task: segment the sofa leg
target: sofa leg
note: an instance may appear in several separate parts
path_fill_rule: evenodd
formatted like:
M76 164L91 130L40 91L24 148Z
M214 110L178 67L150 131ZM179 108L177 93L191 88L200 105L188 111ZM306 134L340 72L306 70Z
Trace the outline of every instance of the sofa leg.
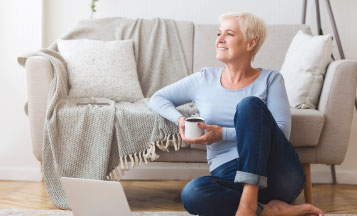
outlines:
M309 203L312 204L312 188L311 175L310 164L303 164L303 168L306 179L306 185L305 183L304 193L305 203Z

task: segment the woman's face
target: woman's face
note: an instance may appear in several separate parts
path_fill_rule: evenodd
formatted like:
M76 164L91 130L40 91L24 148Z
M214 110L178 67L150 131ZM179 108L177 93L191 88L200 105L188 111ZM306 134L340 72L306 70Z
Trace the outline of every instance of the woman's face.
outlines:
M247 48L248 48L248 44L244 38L243 34L240 29L238 22L236 18L229 18L222 21L217 33L216 44L216 58L221 61L225 63L233 62L249 54Z

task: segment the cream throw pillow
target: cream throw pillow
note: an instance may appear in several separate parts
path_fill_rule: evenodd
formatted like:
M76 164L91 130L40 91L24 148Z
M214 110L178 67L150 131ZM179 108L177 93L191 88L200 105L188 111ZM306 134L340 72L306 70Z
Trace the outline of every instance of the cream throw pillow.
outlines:
M322 87L325 73L331 57L332 47L332 36L328 35L316 36L307 35L300 30L293 39L288 50L283 64L281 70L281 74L283 75L289 101L291 107L303 109L314 109L317 107L318 101Z
M134 102L144 98L138 79L135 59L134 54L133 40L111 41L105 41L82 39L77 40L57 40L58 48L60 53L64 58L67 64L67 68L69 80L69 97L76 98L105 97L117 101L125 101Z

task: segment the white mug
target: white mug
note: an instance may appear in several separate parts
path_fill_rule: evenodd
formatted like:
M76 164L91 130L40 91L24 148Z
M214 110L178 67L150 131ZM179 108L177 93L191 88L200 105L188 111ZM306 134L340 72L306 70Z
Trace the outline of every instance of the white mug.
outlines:
M204 135L204 129L200 128L197 123L204 123L204 118L200 117L189 117L185 118L185 138L197 138L203 135Z

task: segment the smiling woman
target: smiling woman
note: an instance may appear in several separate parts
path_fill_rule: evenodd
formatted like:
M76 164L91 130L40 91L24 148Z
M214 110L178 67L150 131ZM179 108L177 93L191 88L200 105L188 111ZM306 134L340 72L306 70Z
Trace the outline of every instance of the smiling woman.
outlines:
M216 57L219 61L223 62L228 66L224 69L221 81L224 88L232 90L244 88L257 79L260 74L261 70L251 68L250 65L251 62L262 45L266 37L266 28L264 23L260 18L251 16L249 13L236 14L232 13L223 15L220 18L221 25L218 30L216 42ZM231 75L236 74L228 72L231 70L237 70L236 66L240 67L249 68L250 73L241 73L237 80L232 79ZM242 62L239 64L236 62Z
M309 204L293 206L289 204L294 201L303 189L305 182L305 178L300 160L292 145L289 141L291 126L291 115L283 78L281 74L273 70L252 67L251 62L266 38L266 30L264 22L260 18L248 13L223 14L220 18L221 24L218 30L216 41L216 58L226 65L222 68L206 67L199 72L193 74L156 92L151 98L149 106L161 115L175 123L179 126L181 136L184 142L205 145L207 149L207 158L211 175L196 178L189 182L182 191L181 198L185 208L189 213L197 215L245 216L262 215L302 215L306 214L317 215L322 214L321 210ZM197 123L198 126L207 132L199 138L185 138L185 118L175 107L189 102L194 102L201 116L205 119L205 123Z

